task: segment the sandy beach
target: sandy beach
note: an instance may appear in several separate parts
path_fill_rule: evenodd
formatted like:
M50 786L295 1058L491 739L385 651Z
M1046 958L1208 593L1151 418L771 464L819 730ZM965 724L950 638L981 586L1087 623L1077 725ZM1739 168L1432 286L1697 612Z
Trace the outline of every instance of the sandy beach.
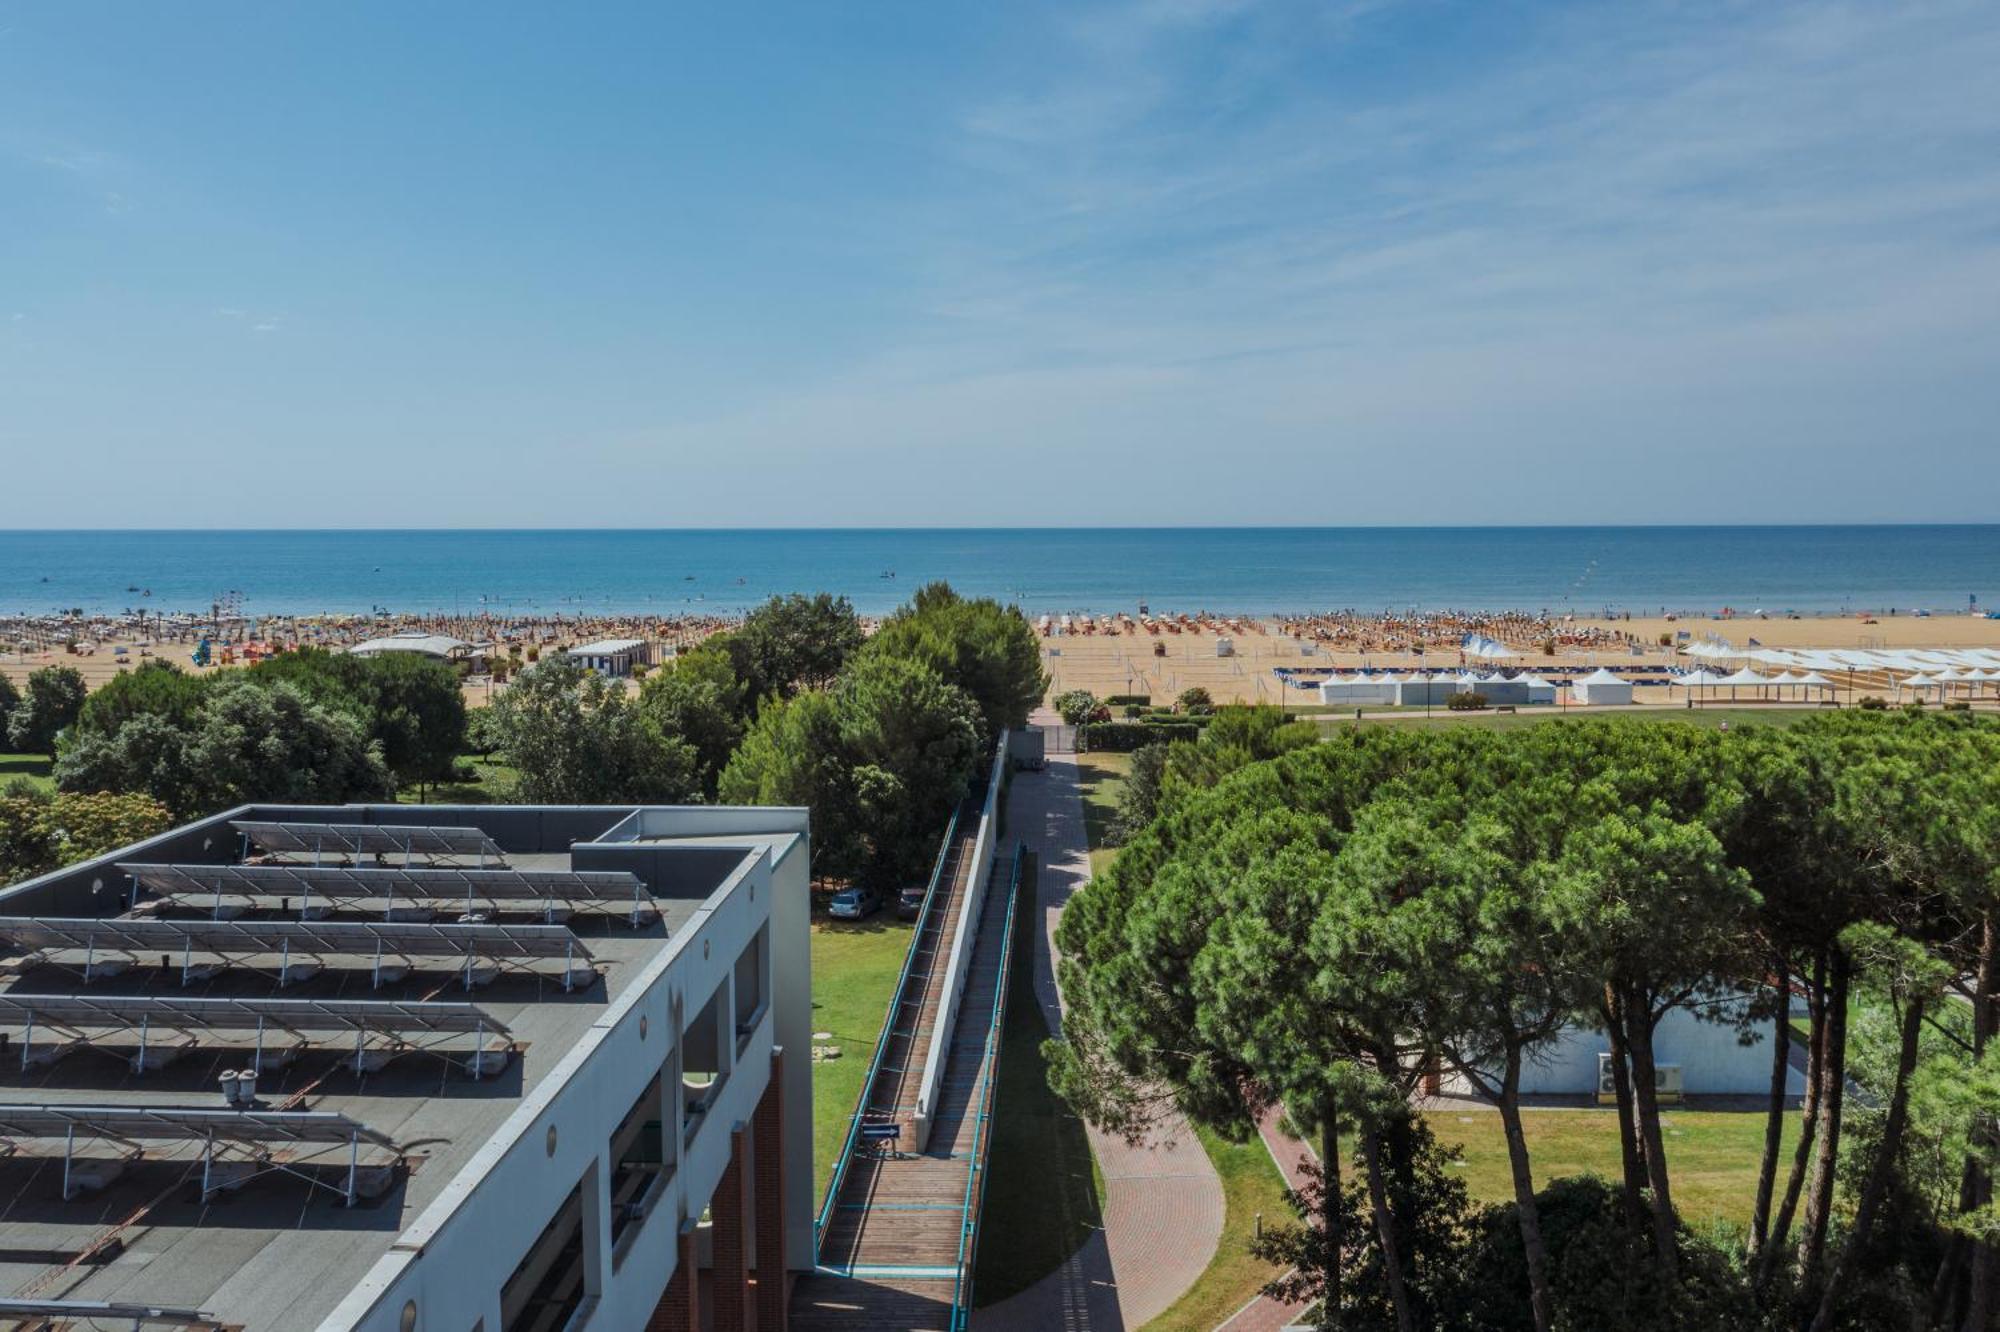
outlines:
M1263 633L1095 634L1053 634L1043 640L1045 668L1052 677L1051 694L1081 688L1099 696L1148 693L1156 702L1167 703L1188 687L1205 687L1217 702L1310 704L1317 701L1313 693L1284 687L1273 668L1380 668L1451 670L1469 663L1453 645L1430 644L1421 657L1412 651L1321 643L1291 634L1277 620L1254 621ZM1612 669L1696 664L1678 649L1712 637L1745 648L1808 649L2000 647L2000 622L1969 616L1903 616L1871 618L1827 616L1795 619L1709 618L1578 620L1563 626L1576 633L1595 632L1607 640L1602 646L1558 645L1553 655L1528 640L1508 644L1522 655L1500 665L1533 669L1538 666L1602 666ZM1639 690L1640 702L1666 702L1666 690ZM1217 637L1228 637L1232 656L1218 656ZM1659 646L1663 635L1676 646ZM1881 683L1863 677L1864 687Z
M1137 618L1096 621L1094 632L1084 632L1080 616L1065 633L1057 616L1039 634L1053 695L1079 687L1099 696L1145 694L1163 704L1194 685L1206 688L1217 702L1312 704L1316 695L1284 684L1273 668L1380 668L1445 670L1490 664L1467 660L1456 647L1463 624L1480 624L1521 655L1500 665L1518 668L1604 666L1614 670L1696 664L1681 652L1689 644L1716 638L1740 648L1815 649L2000 647L2000 621L1965 615L1945 615L1578 619L1547 624L1519 615L1504 634L1507 615L1437 616L1420 657L1407 626L1361 616L1343 640L1329 618L1173 617L1180 631L1168 631L1165 616L1156 617L1157 633ZM389 621L312 619L265 624L257 641L266 646L312 643L336 649L404 628L451 634L484 643L526 643L551 652L606 636L646 637L668 652L730 627L735 621L722 617L652 620L634 618L439 621L428 617L397 617ZM199 632L144 637L101 623L84 629L78 651L52 640L28 646L0 632L0 670L19 682L38 667L60 662L78 669L92 689L151 656L192 671L227 669L245 659L246 628L224 633L230 664L217 649L212 665L197 669L190 660ZM468 681L467 701L482 704L491 694L484 676ZM1639 690L1640 702L1666 702L1666 690ZM1228 640L1229 655L1219 655L1218 640ZM1862 688L1883 682L1862 678Z

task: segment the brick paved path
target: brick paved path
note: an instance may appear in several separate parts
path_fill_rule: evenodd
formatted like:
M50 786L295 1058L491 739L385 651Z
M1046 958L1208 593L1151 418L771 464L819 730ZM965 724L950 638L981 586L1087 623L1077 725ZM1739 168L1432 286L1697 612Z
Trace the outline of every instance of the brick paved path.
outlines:
M1317 1162L1317 1155L1306 1142L1287 1137L1279 1132L1278 1124L1283 1112L1281 1107L1274 1105L1266 1110L1258 1122L1260 1136L1289 1187L1298 1188L1304 1179L1302 1167L1306 1162ZM1218 1332L1274 1332L1292 1325L1307 1307L1305 1302L1286 1302L1259 1295L1234 1316L1222 1324Z
M1088 1329L1099 1332L1138 1327L1170 1306L1201 1274L1216 1249L1225 1213L1221 1185L1207 1156L1185 1122L1176 1118L1143 1144L1129 1148L1119 1137L1089 1131L1089 1140L1105 1180L1104 1225L1063 1268L1029 1289L974 1315L977 1332L1010 1332L1014 1329ZM1088 848L1073 756L1051 753L1045 773L1017 773L1008 796L1008 837L1022 837L1039 854L1039 923L1034 961L1036 997L1052 1030L1060 1029L1061 1007L1052 965L1055 927L1068 896L1089 881ZM1009 1162L994 1162L997 1169L1013 1168Z

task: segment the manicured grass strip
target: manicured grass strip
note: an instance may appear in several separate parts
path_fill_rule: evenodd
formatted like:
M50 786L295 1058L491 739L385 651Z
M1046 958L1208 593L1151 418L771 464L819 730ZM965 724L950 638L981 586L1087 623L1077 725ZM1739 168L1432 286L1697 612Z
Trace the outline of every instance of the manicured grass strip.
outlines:
M1147 1332L1210 1332L1244 1306L1281 1272L1248 1252L1260 1213L1266 1226L1296 1224L1297 1218L1285 1202L1283 1179L1261 1139L1254 1136L1237 1145L1199 1128L1197 1133L1221 1179L1225 1204L1224 1224L1217 1249L1200 1277L1173 1305L1145 1326Z
M1107 753L1081 753L1075 758L1093 876L1105 871L1117 850L1109 845L1109 831L1116 817L1118 792L1131 769L1131 754Z
M831 1040L814 1042L839 1046L842 1057L813 1064L814 1165L821 1199L844 1141L910 942L913 925L884 910L864 921L852 923L815 920L811 937L813 1030L831 1033Z
M1719 1220L1747 1227L1753 1205L1765 1126L1761 1111L1667 1110L1662 1118L1674 1201L1686 1223L1697 1227ZM1556 1177L1593 1173L1615 1180L1622 1176L1615 1109L1598 1109L1524 1111L1524 1125L1538 1188ZM1464 1147L1463 1174L1474 1201L1499 1202L1512 1199L1512 1185L1498 1113L1479 1110L1427 1112L1427 1117L1440 1142ZM1780 1171L1788 1169L1799 1116L1788 1114Z
M33 786L46 790L53 790L52 761L43 755L0 753L0 786L8 785L18 779L24 779Z
M1033 974L1033 930L1039 923L1032 866L1024 874L1018 901L999 1077L992 1122L991 1173L987 1179L974 1284L975 1301L981 1308L1016 1294L1058 1269L1102 1226L1103 1185L1082 1122L1050 1088L1041 1046L1050 1034L1035 996Z
M473 781L429 784L420 789L414 785L398 791L398 801L404 803L420 803L433 804L484 804L507 803L514 800L518 772L514 767L496 759L468 756L461 757L460 763L471 767L475 776Z

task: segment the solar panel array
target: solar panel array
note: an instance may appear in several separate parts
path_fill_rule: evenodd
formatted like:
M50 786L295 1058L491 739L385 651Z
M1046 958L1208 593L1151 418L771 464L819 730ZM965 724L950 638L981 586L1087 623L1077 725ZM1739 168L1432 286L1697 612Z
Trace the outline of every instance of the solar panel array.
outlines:
M230 825L266 851L289 854L473 856L505 864L505 854L489 835L477 828L236 820Z
M395 1150L395 1140L337 1112L70 1104L0 1104L0 1139L58 1139L74 1133L112 1138L199 1141L215 1138L266 1143L348 1143L356 1140Z
M192 1030L253 1031L265 1026L289 1032L366 1032L387 1035L469 1033L509 1034L508 1027L474 1004L450 1002L405 1002L390 1000L351 1000L51 995L9 993L0 994L0 1022L30 1020L59 1027L128 1029L144 1021Z
M380 923L176 920L125 918L0 917L0 935L19 947L36 951L59 949L82 951L104 948L136 952L188 950L227 956L297 953L371 958L382 955L506 959L591 957L586 947L566 927L543 925L447 925L413 922Z
M117 867L155 894L166 897L231 897L261 899L319 896L331 900L395 900L453 902L476 898L490 902L531 902L648 904L653 900L637 876L625 871L531 871L457 867L363 868L297 865L193 865L122 863Z

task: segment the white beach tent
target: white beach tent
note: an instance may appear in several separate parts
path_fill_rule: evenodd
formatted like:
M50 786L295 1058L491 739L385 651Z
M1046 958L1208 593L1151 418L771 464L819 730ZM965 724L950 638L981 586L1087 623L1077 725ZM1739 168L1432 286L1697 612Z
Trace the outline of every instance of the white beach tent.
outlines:
M1388 704L1395 702L1396 686L1393 677L1358 675L1344 676L1336 675L1319 684L1320 702L1329 705Z
M1816 672L1808 672L1796 678L1790 682L1802 688L1815 688L1830 691L1836 687L1835 682Z
M1628 704L1633 703L1633 687L1631 683L1602 668L1573 682L1572 688L1574 699L1585 706Z
M1714 683L1719 687L1730 688L1730 697L1734 700L1739 689L1747 687L1761 688L1773 683L1767 678L1759 675L1746 666L1733 673L1717 679Z
M1557 684L1537 675L1528 674L1516 677L1516 682L1526 689L1526 701L1530 704L1554 704L1557 700ZM1996 678L2000 678L2000 674L1996 674Z

